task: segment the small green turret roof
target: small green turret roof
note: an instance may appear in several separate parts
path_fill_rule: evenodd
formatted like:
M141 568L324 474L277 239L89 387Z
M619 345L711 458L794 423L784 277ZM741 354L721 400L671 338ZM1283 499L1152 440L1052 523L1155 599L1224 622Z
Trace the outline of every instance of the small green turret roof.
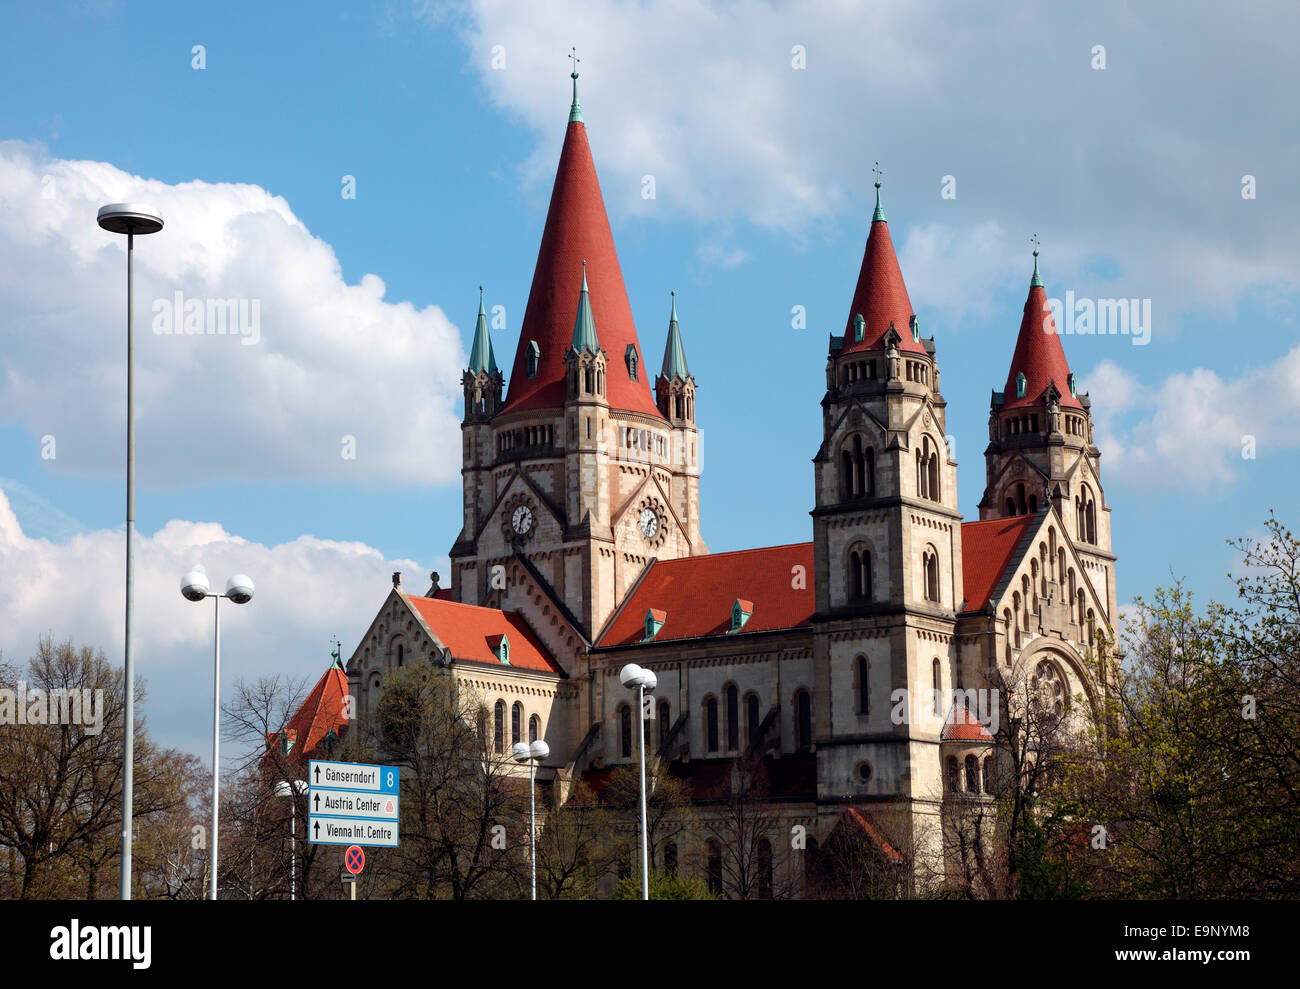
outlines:
M1038 265L1038 258L1039 252L1036 248L1033 252L1034 262L1034 268L1031 280L1030 287L1043 287L1043 282L1040 275Z
M583 260L583 277L578 307L575 320L572 342L573 350L580 352L585 348L595 352L601 350L590 303L586 272L586 261Z
M499 373L495 362L485 312L482 286L480 286L480 304L470 358L469 370L474 374L485 370L489 375Z
M684 380L690 375L684 353L675 306L675 291L672 295L672 302L668 334L661 373L665 379L670 380L674 377L678 377Z

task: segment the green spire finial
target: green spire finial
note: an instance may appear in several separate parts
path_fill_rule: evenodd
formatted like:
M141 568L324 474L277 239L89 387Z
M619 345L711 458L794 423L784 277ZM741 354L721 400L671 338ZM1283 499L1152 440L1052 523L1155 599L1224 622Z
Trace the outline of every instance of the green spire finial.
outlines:
M488 329L483 297L483 287L480 285L480 304L471 351L469 368L470 372L476 374L485 370L490 376L498 373Z
M876 180L874 184L876 192L876 198L875 209L873 215L872 222L886 222L886 217L880 202L880 191L881 183L880 178L883 174L883 170L879 169L879 162L876 160L873 170L876 176Z
M571 73L571 77L573 81L573 97L569 121L572 122L582 122L583 120L581 109L577 95L576 86L579 75L576 66L580 60L576 54L576 47L571 48L569 57L573 64L573 69Z
M666 380L670 381L675 377L679 377L684 381L688 378L690 373L686 362L675 306L675 292L672 292L672 300L669 329L661 372L661 376Z
M594 353L601 349L591 308L586 273L587 260L583 259L583 277L579 303L576 315L572 341L572 350L580 352L586 348Z
M1031 287L1043 287L1043 282L1039 274L1038 263L1038 257L1039 253L1038 246L1040 242L1036 234L1031 236L1031 241L1034 245L1033 255L1034 259L1034 269L1031 281Z

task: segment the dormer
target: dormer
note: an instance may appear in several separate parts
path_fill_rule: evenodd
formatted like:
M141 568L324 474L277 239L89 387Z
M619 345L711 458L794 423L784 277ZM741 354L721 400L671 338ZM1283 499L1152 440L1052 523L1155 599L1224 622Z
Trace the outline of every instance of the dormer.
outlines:
M736 599L731 610L731 623L728 632L732 633L740 631L748 621L752 615L754 608L753 602L742 599Z
M503 665L510 665L510 645L506 634L487 636L487 643L489 647L498 660Z
M646 614L644 621L644 633L643 642L647 642L653 640L666 622L666 611L657 609L649 609Z

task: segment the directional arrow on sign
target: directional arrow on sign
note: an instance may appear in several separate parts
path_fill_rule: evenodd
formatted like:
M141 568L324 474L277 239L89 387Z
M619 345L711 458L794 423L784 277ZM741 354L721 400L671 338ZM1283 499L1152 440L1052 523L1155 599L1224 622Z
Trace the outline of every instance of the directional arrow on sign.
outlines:
M319 837L320 823L315 821L314 826L314 837L318 839Z
M317 792L314 797L315 810L319 811L320 796Z

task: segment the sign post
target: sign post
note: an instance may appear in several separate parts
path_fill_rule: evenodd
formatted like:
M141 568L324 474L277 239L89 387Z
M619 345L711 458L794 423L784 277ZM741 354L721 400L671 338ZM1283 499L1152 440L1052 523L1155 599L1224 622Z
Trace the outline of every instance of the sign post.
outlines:
M345 871L342 876L343 882L349 886L351 900L355 901L356 895L357 876L362 872L365 862L364 850L359 846L353 845L346 849L344 860L345 864Z

